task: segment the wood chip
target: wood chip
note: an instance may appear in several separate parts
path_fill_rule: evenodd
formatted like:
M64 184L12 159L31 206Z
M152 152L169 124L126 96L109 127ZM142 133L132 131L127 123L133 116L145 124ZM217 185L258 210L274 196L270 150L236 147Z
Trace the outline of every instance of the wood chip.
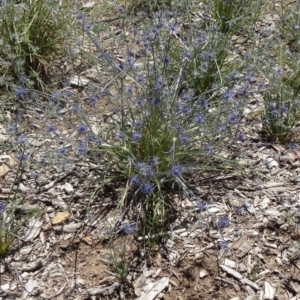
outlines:
M120 285L118 282L116 282L111 285L107 287L103 288L91 288L87 289L87 293L91 296L99 295L102 296L108 296L113 294L116 289L119 289Z
M7 284L1 285L0 288L3 292L5 292L9 290L10 286L8 283Z
M295 241L296 241L300 240L300 228L297 224L294 228L294 229L291 234L291 238Z
M274 208L271 208L264 210L263 213L265 216L271 216L278 217L282 215L283 214L279 211L277 211L279 210Z
M0 274L3 274L5 272L6 268L5 264L0 264Z
M0 161L11 167L16 164L16 161L14 157L10 155L0 155Z
M25 255L29 254L32 250L32 246L25 246L20 249L20 253L23 255Z
M254 207L253 202L251 199L246 199L244 202L244 204L246 208L249 213L255 215L256 212Z
M151 300L155 299L158 295L160 293L167 287L168 287L169 283L169 278L167 277L163 277L155 283L151 289L143 296L138 299L141 300Z
M31 241L36 237L38 236L41 230L41 229L43 222L35 219L31 219L28 223L28 225L29 229L28 229L24 239L26 241Z
M53 229L56 231L60 231L68 233L72 233L77 231L81 226L81 224L79 223L70 223L70 224L58 226L54 226Z
M0 166L0 177L4 177L10 170L10 169L6 164L2 163Z
M223 282L230 285L234 287L234 288L238 293L240 290L240 289L239 285L232 282L226 279L218 277L215 277L216 280Z
M150 282L150 281L146 276L147 272L147 268L145 267L143 270L143 271L139 277L135 280L134 285L134 291L136 296L140 296L142 294L142 290L143 286L144 286Z
M32 262L27 264L28 265L23 266L22 269L23 272L31 272L41 269L43 266L44 265L42 260L40 259L37 260Z
M241 258L245 256L252 248L252 246L248 241L244 240L244 241L240 246L238 250L239 250L237 254L238 257Z
M81 76L80 77L76 75L70 79L70 84L77 87L83 87L87 85L88 85L89 81L90 80Z
M263 299L273 300L275 296L275 290L266 280L265 282L264 297Z
M272 243L265 242L264 244L265 246L270 248L277 249L277 245Z
M226 258L224 262L224 265L232 268L236 268L236 262L233 261Z
M65 192L70 193L74 191L74 189L72 185L69 183L67 182L61 186L61 189L67 191Z
M278 168L278 163L271 157L270 156L266 157L263 161L263 162L267 167L269 169L274 169Z
M28 293L31 293L38 285L38 281L37 281L33 279L29 279L25 285L25 288Z
M256 290L260 290L259 286L255 283L246 278L242 278L244 279L241 279L241 282L248 285L254 289Z
M242 280L243 279L243 275L229 267L224 265L220 265L220 266L222 269L224 271L234 277L239 280Z

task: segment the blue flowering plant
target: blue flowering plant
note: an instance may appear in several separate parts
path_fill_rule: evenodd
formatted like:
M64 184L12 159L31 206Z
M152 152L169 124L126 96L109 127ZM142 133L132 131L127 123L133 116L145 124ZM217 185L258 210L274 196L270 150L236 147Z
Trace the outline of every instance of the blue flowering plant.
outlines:
M300 18L299 14L300 6L300 1L298 0L288 5L283 1L279 1L280 6L274 4L274 9L280 18L279 29L282 36L286 42L290 50L293 51L299 52L300 48L300 31L299 33L300 25Z
M191 16L187 12L184 17L176 18L172 16L171 21L176 29L171 33L176 37L173 42L170 48L170 57L172 58L169 69L181 77L186 86L192 89L197 96L204 93L208 99L217 93L224 85L228 87L236 80L236 75L242 72L243 66L240 61L232 58L234 51L234 44L231 39L237 35L242 35L246 42L253 34L255 25L259 15L261 7L261 1L235 1L215 0L213 1L204 1L202 8L203 12L197 22L191 22ZM188 34L183 34L181 30L181 22L194 24L189 29ZM171 23L167 20L168 15L161 15L158 19L160 23Z
M241 129L240 121L243 117L243 110L248 99L251 74L246 74L242 86L234 86L238 78L239 67L243 65L237 57L234 65L227 66L226 60L231 44L229 36L222 32L212 23L202 28L203 22L195 25L194 30L180 31L184 24L179 12L173 11L161 11L153 12L153 17L142 27L132 33L134 47L129 46L127 38L127 14L126 7L120 7L119 12L122 22L117 40L118 50L122 55L122 59L113 52L105 48L100 30L102 26L91 23L82 13L77 18L77 26L83 30L82 36L95 46L95 55L93 64L98 72L101 87L85 89L86 97L78 96L66 89L42 94L49 102L41 104L41 112L38 116L40 130L37 136L45 134L52 146L43 145L38 156L33 153L25 135L19 127L12 129L16 136L16 157L22 170L33 167L54 165L57 169L65 171L68 167L76 162L99 163L99 158L104 167L101 171L104 178L94 194L96 195L105 184L118 183L118 215L113 229L126 235L141 233L145 237L163 237L163 233L168 232L171 224L178 216L175 199L189 198L195 205L197 213L201 213L206 210L206 203L198 200L190 186L191 181L210 172L230 172L238 170L235 161L230 158L231 144L244 142L247 138ZM32 96L31 88L19 85L12 88L14 99L23 104ZM104 98L113 114L100 122L98 116L102 114L100 103ZM173 54L178 42L178 35L182 37L179 60ZM66 139L60 128L73 131ZM85 41L78 41L80 51L84 52L80 47ZM227 227L224 221L219 227ZM25 126L20 120L16 123Z
M211 24L204 30L196 30L194 37L190 45L188 45L187 50L180 49L184 63L183 74L183 78L186 82L188 87L192 88L195 92L196 97L202 94L207 94L206 97L210 97L215 92L219 90L222 86L222 79L225 75L230 73L235 68L237 71L238 66L230 65L226 64L226 62L231 44L231 39L227 36L220 32L219 28L212 24ZM177 52L171 56L178 61L178 50L175 48Z
M280 65L278 65L270 69L271 76L269 80L269 85L263 88L262 92L264 103L264 129L270 141L285 144L299 141L297 136L296 125L300 118L299 98L300 86L300 76L298 54L294 55L293 53L287 53L285 64L285 68Z
M19 81L21 75L29 76L34 80L42 83L46 78L47 73L50 67L50 62L64 53L67 37L71 35L69 30L72 23L72 15L67 2L35 0L26 0L21 2L15 1L8 1L0 7L0 34L1 38L0 57L1 61L0 72L4 79L10 81L10 77Z
M215 105L214 101L216 96L225 85L227 88L232 87L233 83L237 81L237 77L245 68L246 60L232 59L232 55L234 52L233 36L238 34L238 31L245 25L248 31L253 33L253 29L257 18L256 14L259 10L259 1L250 1L254 5L253 10L253 18L249 18L249 22L245 22L245 17L251 10L248 2L238 1L239 4L221 0L210 1L204 8L203 16L189 28L189 32L184 37L184 43L180 40L178 41L178 37L183 35L180 24L181 19L172 18L170 22L167 15L162 15L157 19L164 24L172 22L176 29L171 32L177 39L172 39L172 43L169 47L170 51L169 73L173 72L173 77L179 76L184 86L191 89L196 96L203 95L208 99L211 105ZM225 17L221 13L225 13L227 8L235 12ZM189 18L185 17L184 22L190 22ZM230 30L223 28L225 25L230 26ZM224 12L217 11L218 6L219 9L224 8ZM245 34L245 41L249 38L249 34ZM229 24L235 24L234 26Z
M118 63L112 63L114 57L103 50L100 42L88 31L87 32L97 49L100 63L109 64L113 73L115 92L110 98L110 104L114 113L109 125L109 130L103 130L94 138L102 141L98 146L115 171L115 175L124 181L123 190L120 194L120 207L124 210L118 221L125 218L131 210L135 212L135 220L124 232L137 232L133 229L140 229L142 234L148 237L169 230L169 225L176 216L176 211L172 195L181 191L192 200L198 201L188 186L188 179L198 173L220 170L228 172L233 170L235 163L224 155L224 141L231 142L244 141L245 137L239 130L239 124L242 117L242 110L247 99L245 95L229 87L223 90L218 87L215 106L212 110L206 92L185 86L182 71L187 60L183 59L176 75L170 65L172 58L170 54L174 35L179 25L175 22L177 14L172 12L172 19L169 13L160 11L155 14L152 24L135 33L137 51L143 54L143 63L138 65L136 54L129 49L124 53L124 60ZM204 50L200 55L207 56L208 52ZM119 38L122 42L122 33ZM92 97L97 101L98 97Z

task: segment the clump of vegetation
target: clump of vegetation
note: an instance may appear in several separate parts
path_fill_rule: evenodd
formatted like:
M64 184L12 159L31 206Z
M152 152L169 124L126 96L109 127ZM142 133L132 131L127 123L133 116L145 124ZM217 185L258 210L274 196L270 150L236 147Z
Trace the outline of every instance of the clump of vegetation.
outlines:
M45 146L43 155L37 155L31 148L33 143L28 141L21 116L17 115L9 120L8 128L12 149L19 149L17 154L20 165L29 169L49 166L64 173L74 163L102 163L98 169L102 181L98 189L114 181L118 185L116 201L119 210L111 231L143 235L143 241L156 243L169 233L172 223L178 216L178 200L189 199L199 214L206 210L206 204L195 195L191 182L211 172L224 174L242 169L237 163L239 155L233 149L248 141L244 129L245 111L254 92L263 96L263 113L266 132L271 142L288 143L295 141L294 128L299 119L298 95L300 90L297 54L285 62L281 56L271 61L269 69L259 66L255 53L237 54L233 39L237 34L244 34L249 40L259 14L260 1L229 1L213 0L203 4L203 16L192 19L194 12L172 10L173 4L169 2L143 1L150 9L151 17L141 25L138 21L129 38L127 26L133 16L126 3L117 8L119 27L118 33L109 31L108 35L115 43L114 49L108 49L103 36L107 28L101 20L92 22L83 12L77 14L77 22L73 25L79 39L74 42L79 59L75 69L79 71L85 58L97 74L94 78L97 86L81 84L78 88L83 94L72 92L69 82L64 83L62 90L52 90L47 96L48 102L40 104L39 110L34 110L39 119L37 138L46 137L51 146ZM3 46L0 50L3 77L7 82L10 75L18 79L21 84L13 87L14 99L25 106L27 98L32 97L31 79L42 81L51 59L63 53L72 18L71 10L60 1L25 0L22 4L11 3L0 7L1 42ZM100 103L105 98L113 114L105 126L98 126ZM126 277L127 267L122 256L119 261L114 253L111 258L121 281ZM221 217L214 225L219 231L231 225L227 217ZM263 88L253 78L262 74L270 80ZM4 225L3 234L3 248L12 241ZM228 241L224 239L219 249L228 249ZM86 53L85 43L94 49L94 53ZM65 130L73 132L69 135L64 134ZM78 83L82 80L80 71Z
M124 283L129 272L129 264L127 260L125 246L124 248L118 247L120 248L116 249L110 253L110 255L109 260L113 269L120 283Z
M257 1L245 0L247 1L237 0L234 1L230 0L214 0L212 1L208 1L207 4L209 8L210 13L216 22L218 27L221 32L225 34L234 34L238 33L238 30L243 29L248 31L252 29L260 14L261 10L263 4L262 1Z
M245 139L240 127L244 107L247 101L248 81L237 90L233 90L233 84L227 85L218 78L212 71L204 72L199 75L199 85L197 89L195 69L186 68L187 64L193 65L193 59L202 59L215 62L215 50L213 46L217 45L223 51L220 43L224 41L224 36L220 37L216 31L200 43L192 30L190 40L198 45L192 58L186 50L182 52L181 60L174 61L172 56L174 37L180 24L177 14L160 11L154 13L154 22L141 30L136 36L138 51L144 53L144 62L142 66L137 66L135 55L129 51L124 54L125 60L119 64L114 64L115 58L105 52L100 43L95 40L92 29L86 31L100 54L98 63L109 65L117 92L110 103L114 109L115 115L107 134L86 130L83 135L92 135L94 141L103 141L90 146L93 153L99 148L104 156L108 155L118 171L118 177L124 179L125 183L119 198L119 206L125 210L118 222L127 215L129 211L134 211L136 228L146 237L159 236L169 230L171 222L177 217L172 194L184 191L184 195L196 203L197 199L189 188L187 178L198 172L222 171L227 172L237 168L235 162L227 158L231 150L224 148L225 143L242 143ZM90 95L90 104L96 108L100 95ZM195 76L195 84L186 86L186 79ZM89 120L85 119L86 128L90 128ZM122 18L126 18L126 11L121 11ZM206 92L214 86L213 94ZM205 85L202 90L200 83ZM231 73L231 79L236 76Z
M299 52L300 48L300 35L299 31L300 27L300 17L299 13L300 5L299 1L296 1L287 5L284 1L280 1L280 6L274 5L275 10L280 17L280 22L279 26L281 34L283 39L288 45L291 51Z
M125 4L127 5L129 10L132 10L137 13L137 12L141 10L145 10L145 9L151 12L156 11L163 8L167 8L172 9L171 0L138 0L136 1L130 0Z
M60 56L65 53L66 44L71 32L72 16L69 5L65 2L52 0L51 1L35 0L26 0L21 2L9 1L0 7L0 58L1 62L0 71L2 78L8 81L12 78L22 83L22 76L26 75L30 77L41 84L47 80L47 76L52 60Z
M21 234L24 226L28 220L33 217L39 216L41 212L40 210L35 208L31 209L31 208L24 210L22 207L22 199L20 196L20 192L18 189L18 184L20 183L20 179L24 173L24 172L28 157L25 153L21 151L15 156L16 162L18 165L15 175L15 180L12 184L11 189L11 193L12 199L7 203L1 202L0 205L0 258L4 258L8 254L10 247L14 240L23 240L25 236ZM21 141L24 137L19 137L19 149L22 149L24 145L23 145Z
M295 131L296 125L299 120L300 115L299 102L300 81L298 64L299 64L298 60L293 59L290 53L290 59L284 70L282 66L275 67L269 85L263 93L264 102L265 110L264 108L265 126L265 130L270 141L286 144L298 141L297 132Z

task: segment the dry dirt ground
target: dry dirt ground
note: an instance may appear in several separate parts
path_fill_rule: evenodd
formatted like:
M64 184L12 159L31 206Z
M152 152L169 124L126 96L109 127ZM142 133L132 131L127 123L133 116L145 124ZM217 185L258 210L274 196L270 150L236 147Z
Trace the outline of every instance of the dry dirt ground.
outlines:
M209 300L300 299L300 174L300 151L289 151L285 146L264 144L259 133L261 129L259 124L245 131L248 141L235 145L241 163L247 167L245 172L235 172L207 177L201 174L192 182L193 192L209 206L205 212L197 213L193 203L179 193L177 210L181 212L172 225L172 230L166 235L165 244L154 248L151 256L147 256L143 250L141 236L116 234L111 240L106 230L119 212L115 202L118 192L117 185L103 189L101 172L105 171L102 163L74 161L66 171L58 165L49 166L37 170L42 176L35 182L31 172L24 172L18 194L22 199L21 211L35 207L42 210L44 214L31 218L22 232L22 238L14 241L8 254L1 262L0 299L129 299L149 300L154 299L177 300L200 299ZM0 154L6 170L0 180L0 199L5 203L11 196L10 187L14 180L15 165L9 157L11 151L5 147ZM275 25L276 16L269 14L258 23L258 37L265 38ZM105 129L111 117L107 95L99 103L97 118ZM23 113L23 123L29 128L39 128L43 122L36 117L36 110L32 108ZM54 140L36 137L31 146L33 150L45 154ZM75 133L60 120L56 120L62 140ZM97 86L93 79L93 68L81 66L81 76L89 80L89 84ZM216 228L215 221L225 214L229 219L231 225L221 231ZM119 23L109 15L112 31L118 30ZM128 267L125 279L120 284L120 272ZM228 240L228 249L220 249L220 242ZM66 75L69 81L74 75L71 69ZM107 42L107 47L114 45ZM84 92L80 97L85 98Z

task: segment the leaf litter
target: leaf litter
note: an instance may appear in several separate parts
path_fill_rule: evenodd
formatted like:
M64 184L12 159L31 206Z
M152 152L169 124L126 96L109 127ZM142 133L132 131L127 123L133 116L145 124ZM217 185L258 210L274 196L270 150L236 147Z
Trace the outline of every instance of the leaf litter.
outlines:
M56 172L56 170L45 170L54 174L46 184L36 188L30 179L30 174L25 174L24 187L20 188L23 199L29 205L37 204L44 213L43 217L29 219L22 239L14 244L9 255L2 260L0 269L1 277L0 296L18 299L86 299L128 299L150 300L155 299L257 299L296 299L300 294L299 272L300 268L299 258L300 236L298 223L300 219L299 205L300 195L298 184L299 180L293 175L299 173L299 152L295 151L287 155L284 150L278 147L254 146L248 147L245 143L242 150L249 169L257 172L255 177L242 178L237 175L232 178L220 178L201 184L201 196L214 199L198 221L193 216L194 204L187 200L177 205L182 214L174 222L172 230L167 233L167 241L164 249L157 249L156 254L146 265L139 244L145 237L119 236L112 242L106 238L114 216L113 211L105 209L113 206L113 192L108 195L101 195L102 199L91 204L90 214L86 214L86 206L89 202L92 183L97 181L96 166L88 163L84 165L74 164L69 172ZM111 265L110 259L112 248L118 253L121 244L126 245L127 259L130 264L130 269L124 283L120 283ZM10 171L14 165L10 154L1 154L0 175L1 179L0 199L8 200L13 177ZM214 218L227 214L231 225L221 233L214 226ZM82 85L89 84L88 80L80 82L77 77L73 84ZM95 2L87 2L82 8L93 8ZM265 21L273 26L273 17L269 15ZM32 147L42 148L44 143L31 143ZM229 248L221 249L220 244L225 241ZM87 181L82 185L78 183L84 175ZM238 207L245 207L243 213L236 212ZM266 35L263 28L260 35ZM110 113L105 106L105 113ZM210 224L202 227L201 224Z

